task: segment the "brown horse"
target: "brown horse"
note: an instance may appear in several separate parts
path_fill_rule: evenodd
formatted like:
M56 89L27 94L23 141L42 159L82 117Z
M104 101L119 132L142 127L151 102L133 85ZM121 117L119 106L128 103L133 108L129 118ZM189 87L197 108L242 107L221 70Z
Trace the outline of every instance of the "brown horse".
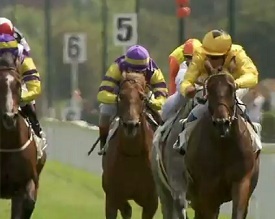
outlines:
M206 84L208 99L208 111L202 117L195 126L189 138L185 158L186 166L190 175L188 190L188 196L195 211L195 219L218 219L220 206L224 203L232 200L233 204L232 219L246 219L250 197L256 186L258 181L259 165L259 157L260 151L256 151L253 146L251 136L246 122L242 117L236 102L235 85L233 77L229 74L220 73L210 76Z
M152 219L157 209L158 203L158 198L156 193L149 160L152 144L153 130L146 118L146 100L145 96L146 84L146 80L144 75L139 73L123 73L123 78L120 85L118 107L119 126L114 136L109 140L109 146L106 154L103 158L103 170L102 183L106 196L106 219L116 219L118 210L120 210L123 219L130 219L132 215L132 209L127 200L133 200L143 208L142 215L142 219Z
M41 160L37 161L37 149L30 126L19 112L19 107L21 95L21 80L17 70L16 58L10 53L4 53L0 59L0 190L0 198L5 199L11 199L11 219L30 219L35 207L37 195L39 179L39 175L42 170L46 160L46 153Z

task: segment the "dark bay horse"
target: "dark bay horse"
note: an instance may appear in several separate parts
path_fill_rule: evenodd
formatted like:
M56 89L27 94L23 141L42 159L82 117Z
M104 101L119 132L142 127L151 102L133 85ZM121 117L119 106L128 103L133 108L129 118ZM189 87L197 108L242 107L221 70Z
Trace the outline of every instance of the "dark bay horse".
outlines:
M185 157L185 161L190 177L188 188L188 197L190 198L192 206L195 211L195 219L218 219L220 206L224 203L229 201L233 201L232 219L246 219L250 197L256 186L258 181L259 167L259 157L260 151L256 151L252 144L252 139L245 120L241 117L241 112L237 106L234 79L230 73L219 73L210 76L206 83L208 104L208 110L197 123L190 135Z
M35 207L39 181L39 175L46 161L46 153L41 160L37 161L37 148L30 127L19 112L19 108L21 96L21 79L17 71L18 61L11 53L4 53L0 58L0 190L0 198L5 199L11 199L11 219L30 219Z
M158 204L158 198L155 189L150 162L150 154L152 145L153 131L152 127L147 120L145 115L146 107L146 96L145 92L146 88L146 80L144 75L140 73L123 73L118 96L119 97L117 114L119 118L119 126L114 136L110 139L107 153L103 157L103 168L102 185L106 195L105 211L107 219L116 219L118 210L120 210L123 219L130 219L132 216L132 209L127 200L133 200L142 207L142 219L152 219L156 212Z
M187 187L187 181L186 170L183 157L173 147L173 146L177 140L179 135L183 128L182 120L186 118L191 110L197 103L196 98L201 98L203 95L203 89L199 87L197 93L194 99L188 101L180 110L175 116L173 124L169 134L158 142L154 142L151 159L152 168L153 174L156 184L157 191L160 198L163 219L188 219L186 211L187 207L186 195ZM168 126L163 133L167 132Z

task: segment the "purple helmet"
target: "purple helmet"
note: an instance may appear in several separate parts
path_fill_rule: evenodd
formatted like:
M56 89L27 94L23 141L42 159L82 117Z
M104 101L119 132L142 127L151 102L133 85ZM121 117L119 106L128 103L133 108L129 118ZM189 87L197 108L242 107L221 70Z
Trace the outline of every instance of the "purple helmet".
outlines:
M144 70L148 67L150 59L150 56L148 51L143 46L137 45L133 45L135 46L132 46L127 50L125 60L126 64L131 68L135 70Z

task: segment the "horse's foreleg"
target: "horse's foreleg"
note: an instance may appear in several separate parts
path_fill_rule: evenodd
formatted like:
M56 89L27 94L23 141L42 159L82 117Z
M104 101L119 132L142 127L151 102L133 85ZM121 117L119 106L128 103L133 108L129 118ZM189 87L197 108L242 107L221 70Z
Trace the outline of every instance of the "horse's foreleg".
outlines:
M27 183L26 192L23 201L23 215L22 219L30 219L34 210L36 202L37 196L37 187L34 182L34 180L30 180L28 184Z
M130 202L126 201L122 208L119 209L121 213L122 219L131 219L132 217L132 208L129 203Z
M114 198L109 196L111 195L106 194L105 205L105 215L106 219L115 219L117 218L118 206L116 202L116 200L112 199Z
M24 195L22 194L17 194L16 196L12 197L11 202L11 219L22 219L23 209L23 205Z
M186 195L184 194L183 193L181 197L181 194L178 198L177 197L174 201L175 208L177 212L178 216L179 219L188 219L187 212L187 207L188 205L186 199Z
M142 206L143 207L142 212L142 219L153 219L158 207L158 200L157 196L156 196L152 194L151 198L148 198L147 202L140 206Z
M242 181L238 183L234 183L232 189L232 198L233 206L232 215L232 219L245 219L247 215L248 209L249 200L250 196L250 187L251 181L250 177L247 177L242 180Z

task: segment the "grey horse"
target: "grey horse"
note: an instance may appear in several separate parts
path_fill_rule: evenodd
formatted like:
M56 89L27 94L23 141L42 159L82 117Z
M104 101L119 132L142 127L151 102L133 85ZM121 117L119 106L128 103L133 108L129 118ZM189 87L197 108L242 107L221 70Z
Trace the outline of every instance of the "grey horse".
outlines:
M162 136L160 141L154 141L151 156L151 160L152 170L157 189L158 194L160 199L163 219L188 219L186 210L187 208L187 203L186 196L188 184L188 180L187 171L186 172L183 156L178 153L173 147L174 144L183 128L183 124L182 120L187 117L189 113L194 106L196 101L192 100L189 100L184 107L182 107L174 118L173 124L171 129L164 128ZM196 97L202 97L202 92L198 92ZM155 136L159 134L157 129Z

